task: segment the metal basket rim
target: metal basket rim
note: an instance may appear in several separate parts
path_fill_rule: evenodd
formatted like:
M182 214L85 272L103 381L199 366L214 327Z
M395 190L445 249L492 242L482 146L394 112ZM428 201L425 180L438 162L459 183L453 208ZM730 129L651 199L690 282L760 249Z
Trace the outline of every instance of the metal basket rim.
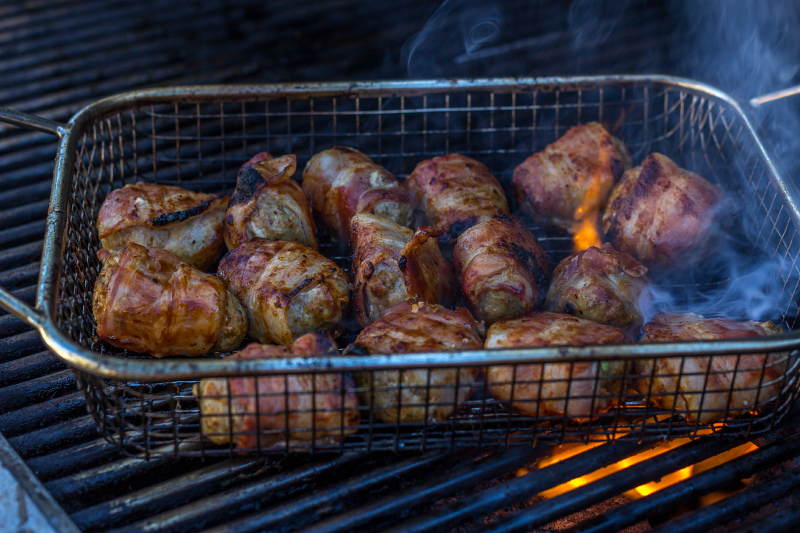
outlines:
M36 298L36 316L28 316L28 322L38 329L46 345L75 370L108 379L154 381L189 379L218 376L256 375L304 372L327 372L428 367L480 366L521 363L585 361L591 359L632 359L790 351L800 347L800 330L776 336L745 339L593 346L572 346L434 353L238 361L214 359L149 360L123 358L97 353L74 342L56 324L57 297L65 243L65 235L71 189L71 176L77 156L77 145L87 126L108 113L154 103L253 101L280 97L355 96L408 95L459 90L485 91L575 90L619 85L676 87L723 102L738 116L759 153L770 179L784 200L795 223L800 228L800 193L777 164L769 148L762 140L751 116L734 97L712 86L691 79L662 75L604 75L594 76L468 79L238 85L180 86L129 91L99 100L85 107L71 118L61 137L57 155Z

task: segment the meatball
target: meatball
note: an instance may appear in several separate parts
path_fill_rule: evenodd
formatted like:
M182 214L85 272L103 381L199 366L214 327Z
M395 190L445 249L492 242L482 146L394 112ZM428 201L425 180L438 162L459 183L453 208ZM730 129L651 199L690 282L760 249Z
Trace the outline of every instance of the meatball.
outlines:
M296 168L296 159L294 155L287 155L275 159L266 151L255 156L242 167L238 174L236 187L225 217L224 237L227 247L231 250L256 237L271 240L291 241L298 242L315 250L317 249L316 230L309 201L304 191L292 178Z
M672 160L661 154L654 153L646 157L641 166L628 170L611 193L602 220L605 240L613 245L616 250L631 255L654 271L661 273L680 270L711 255L715 250L720 232L719 216L728 206L721 189L696 174L680 168Z
M350 221L356 213L371 213L388 219L402 226L407 226L411 223L412 211L410 196L391 173L357 150L347 147L335 147L319 153L312 157L304 170L303 187L311 196L313 209L319 220L332 234L337 235L342 242L347 243L350 236Z
M712 423L728 415L744 414L776 398L783 384L789 354L761 354L721 355L677 358L663 358L637 361L635 368L637 389L660 408L672 410L684 416L688 422ZM660 313L644 326L645 335L641 342L662 342L742 338L781 334L783 329L771 322L740 322L723 318L708 319L696 314L670 314Z
M540 152L533 154L516 168L513 174L512 188L520 208L541 223L547 223L570 230L578 221L586 217L596 217L605 204L606 198L625 170L631 167L631 157L624 143L610 134L596 121L570 128L563 136Z
M463 367L429 370L421 369L357 372L355 376L362 402L371 406L374 417L385 423L432 421L440 421L451 415L470 395L476 379L476 369ZM422 302L405 302L390 309L379 319L362 330L353 344L348 347L347 353L360 355L444 351L458 351L482 348L482 343L479 334L478 325L466 309L449 310L441 306Z
M459 236L453 254L454 265L462 286L467 306L478 320L483 320L488 324L532 311L541 307L550 279L552 265L549 257L540 246L535 236L515 217L502 215L473 226Z
M490 392L501 401L509 402L513 400L512 407L517 411L530 416L564 415L572 418L585 419L609 409L616 401L622 382L625 363L621 361L597 361L566 363L527 364L489 367L487 377ZM497 322L488 329L485 345L486 349L597 344L616 344L630 342L628 335L620 329L572 316L547 312L540 312L513 319Z
M150 249L131 243L120 252L112 253L104 249L97 254L103 262L102 270L94 288L93 305L97 336L113 346L161 357L172 355L199 355L214 351L223 352L233 350L242 342L247 330L246 314L238 299L216 278L180 261L174 254L162 249Z
M509 208L501 186L485 165L471 158L457 154L447 154L419 163L404 184L415 198L417 206L423 210L430 224L445 231L444 241L454 240L469 227L499 215L509 215Z
M389 308L411 299L450 306L455 298L455 281L452 268L439 249L437 238L442 233L430 227L421 227L415 232L376 215L362 213L354 216L351 222L351 238L353 253L352 269L354 285L354 311L359 324L363 327L375 321Z
M310 448L313 439L315 446L337 444L345 437L357 431L360 419L358 404L352 380L348 375L328 373L249 377L217 378L204 379L192 389L200 407L200 426L202 434L214 444L225 444L232 441L235 448L254 450L258 448L287 447L293 450ZM227 358L241 360L325 356L338 356L338 349L328 335L309 333L299 338L289 346L277 346L252 343Z
M633 337L638 338L643 322L641 307L642 298L649 296L647 273L648 269L629 255L615 251L611 245L607 243L598 248L594 247L572 254L558 264L553 274L550 287L545 302L545 309L552 312L565 313L623 329Z
M249 324L249 335L260 342L288 345L305 333L330 330L340 322L349 303L350 287L345 274L336 264L319 253L296 242L272 241L253 239L228 253L220 263L217 275L242 302L246 310Z
M122 251L130 242L149 248L160 248L172 252L180 261L191 264L205 271L213 268L224 252L223 221L230 199L227 195L215 195L193 192L177 187L139 182L111 192L102 204L97 221L98 235L104 248L111 252Z

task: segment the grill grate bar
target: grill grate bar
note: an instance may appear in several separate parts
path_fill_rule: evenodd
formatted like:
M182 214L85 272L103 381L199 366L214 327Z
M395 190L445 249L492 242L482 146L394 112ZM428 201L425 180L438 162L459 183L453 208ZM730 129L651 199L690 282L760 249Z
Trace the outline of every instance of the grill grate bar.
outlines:
M42 482L47 482L73 474L81 470L90 469L118 458L119 447L103 439L97 439L92 441L63 449L49 454L29 459L26 463Z
M27 459L48 453L67 445L80 443L95 438L97 434L95 422L90 415L77 418L41 429L32 431L7 440L23 459ZM74 390L74 381L70 390Z
M85 414L86 410L86 402L83 393L78 391L47 402L35 404L12 413L0 416L0 431L8 438L14 437L23 433L35 430Z
M689 502L697 496L721 489L736 481L750 476L753 472L772 466L778 462L786 460L797 454L800 435L795 435L788 439L783 439L765 447L760 448L745 456L710 469L647 497L619 507L593 519L579 524L565 532L571 533L586 532L596 533L618 531L648 518L653 519L660 516L664 516L681 505Z
M43 349L41 338L36 331L29 331L17 335L0 339L0 362L5 364L0 364L0 368L4 367L7 361L17 360L21 357L28 356ZM24 301L31 302L35 292L35 287L30 287L23 289L11 292L18 296L22 295Z
M215 491L219 490L240 478L244 478L255 475L256 471L265 466L265 459L241 459L227 460L176 477L170 480L82 510L71 516L76 525L85 531L94 531L122 524L144 513L154 514L184 504Z
M424 505L462 490L466 487L472 487L527 465L548 452L550 448L514 448L505 453L494 455L476 464L471 463L458 470L438 476L418 486L395 492L375 502L340 515L326 519L304 530L307 533L333 533L360 529L367 524L391 517L402 517L419 506Z
M41 256L43 245L42 241L38 240L30 243L5 250L0 256L0 270L6 270L11 267L16 267L16 266L34 262L39 260Z
M47 374L65 369L66 364L52 353L48 351L44 351L20 358L6 363L0 364L0 387L4 387L10 385L26 381ZM0 431L4 431L2 423L0 425ZM2 420L5 415L0 415L0 420Z
M299 499L265 511L210 529L207 533L243 533L266 530L285 529L290 521L293 529L299 527L338 510L343 507L343 500L368 490L386 490L386 485L395 484L400 479L411 477L422 469L434 467L438 463L452 458L451 454L439 451L393 463L381 468L375 469L330 488L319 490Z
M119 491L129 491L131 487L130 481L135 479L141 482L146 482L145 478L155 472L167 472L171 466L181 462L185 464L197 463L197 461L177 461L168 455L142 462L141 458L127 458L94 468L83 470L76 474L48 482L44 485L54 498L69 512L74 512L81 508L84 500L90 500L93 495L101 492L107 497Z
M655 480L680 469L722 453L743 443L743 439L727 440L720 439L716 440L699 439L691 442L673 451L659 455L648 460L605 477L599 480L556 497L533 505L513 515L509 518L480 530L485 532L489 527L498 533L526 531L545 524L561 516L565 516L598 503L626 491Z
M798 522L800 522L800 503L794 503L794 504L780 510L769 516L769 520L760 520L746 527L734 530L732 533L778 533L796 531Z
M241 508L266 501L284 492L291 492L339 469L360 460L359 468L366 469L365 453L346 453L337 458L305 465L278 476L273 476L202 499L159 515L136 522L118 530L117 533L129 533L147 530L157 530L161 533L182 532L199 529L212 521L217 522L239 516Z
M678 533L704 533L716 526L727 522L733 518L731 515L740 516L759 509L765 505L783 497L800 486L800 469L796 469L780 475L775 478L757 485L697 511L691 512L653 529L654 532L663 533L673 532Z
M521 476L463 499L455 506L448 507L389 530L395 532L404 531L418 533L433 531L443 531L473 518L484 515L517 502L560 484L566 480L590 473L634 454L652 448L655 444L640 444L631 439L624 438L612 443L605 444L536 472L532 475Z
M76 384L75 376L70 369L5 387L0 390L0 412L7 413L21 408L32 403L46 401L63 394L67 391L71 392L75 390Z

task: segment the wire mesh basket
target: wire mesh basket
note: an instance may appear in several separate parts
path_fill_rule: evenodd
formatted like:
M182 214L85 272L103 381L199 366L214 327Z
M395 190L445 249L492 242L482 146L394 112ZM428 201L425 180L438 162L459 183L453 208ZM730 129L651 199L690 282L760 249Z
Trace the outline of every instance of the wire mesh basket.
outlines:
M667 77L609 76L573 78L174 88L134 92L103 100L81 111L67 126L8 112L3 120L62 135L35 311L0 290L0 303L38 328L47 344L73 368L101 433L127 454L198 456L254 452L265 453L489 447L550 442L611 440L632 434L647 440L715 434L752 434L770 430L788 413L798 393L797 311L800 246L797 192L770 156L746 112L729 95L693 81ZM481 160L507 188L515 166L562 135L570 126L597 120L628 145L635 162L656 150L723 187L740 207L733 237L747 243L753 261L778 257L781 315L773 318L787 333L773 337L676 343L557 347L443 353L250 360L228 360L218 357L153 360L111 348L96 337L91 297L100 267L95 223L100 205L111 190L142 180L205 192L232 192L239 166L257 152L296 153L300 169L317 152L338 145L354 146L403 180L419 161L446 153L460 153ZM527 222L555 263L572 252L572 239ZM728 280L713 277L682 283L687 304ZM349 271L348 251L323 236L319 251ZM644 360L678 362L676 372L654 374L657 365L632 365ZM509 366L511 380L491 381L497 366ZM660 386L657 378L688 383L681 389ZM591 416L575 416L569 405L586 405ZM506 387L505 402L495 399L496 387ZM388 408L379 398L394 398Z

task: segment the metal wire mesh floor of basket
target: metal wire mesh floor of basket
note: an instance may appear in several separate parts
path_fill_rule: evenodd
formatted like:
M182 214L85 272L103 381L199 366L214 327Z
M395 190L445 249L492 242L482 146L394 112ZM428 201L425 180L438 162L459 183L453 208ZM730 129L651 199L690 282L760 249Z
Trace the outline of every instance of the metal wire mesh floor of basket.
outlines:
M208 96L119 107L87 127L78 146L59 299L58 324L74 341L111 357L136 357L112 348L95 338L91 296L100 265L95 256L100 244L94 227L99 208L108 191L139 180L170 184L205 192L232 191L240 165L259 151L296 154L301 169L314 153L336 145L355 146L402 180L421 160L454 151L480 160L508 188L514 167L579 123L598 121L629 146L635 164L652 152L664 153L681 165L724 187L740 208L733 218L731 239L753 263L773 259L781 289L773 320L789 331L796 326L800 245L794 220L771 180L759 147L746 132L738 112L710 94L663 82L641 83L618 78L593 82L532 85L499 84L447 90L383 90L378 86L335 96L320 90L286 94L242 90L241 98ZM221 378L215 393L203 396L197 380L144 383L77 372L102 433L131 453L197 455L237 452L373 450L468 446L501 446L542 441L608 440L632 433L644 439L699 435L715 432L751 433L768 430L787 413L797 394L798 354L782 352L751 355L721 354L702 358L682 356L646 374L627 361L608 370L608 361L589 360L512 366L510 381L492 381L491 365L455 365L451 368L391 370L400 386L385 387L374 369L357 381L348 373ZM690 307L729 280L712 272L708 276L662 287ZM527 222L555 263L572 252L572 239ZM319 251L349 271L348 254L337 242L322 237ZM664 397L670 409L654 408L654 399ZM290 380L306 380L308 388L293 388ZM496 400L501 387L507 402ZM686 383L680 391L668 382Z

